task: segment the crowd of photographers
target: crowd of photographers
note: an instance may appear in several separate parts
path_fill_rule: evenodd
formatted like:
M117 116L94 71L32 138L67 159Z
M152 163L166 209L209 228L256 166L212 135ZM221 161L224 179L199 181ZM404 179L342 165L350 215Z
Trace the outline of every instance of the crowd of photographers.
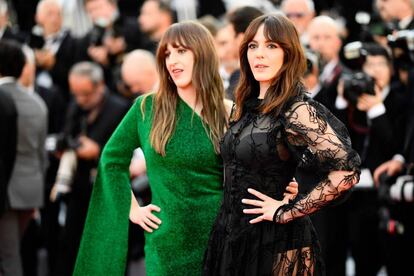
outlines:
M347 126L353 145L362 158L361 180L346 200L316 214L312 218L321 240L327 275L347 275L346 261L353 258L355 275L377 275L382 268L389 275L406 275L410 269L410 250L414 245L414 180L414 82L414 3L410 0L336 1L314 2L310 0L254 1L216 0L212 1L112 0L92 0L76 1L60 0L12 1L0 0L0 176L0 275L38 275L38 251L41 247L47 251L47 275L72 275L101 150L135 98L156 88L158 79L154 57L158 42L167 28L176 21L196 19L210 30L215 40L220 62L220 70L228 99L233 99L239 77L238 48L248 24L263 13L282 12L294 23L300 35L308 62L303 81L311 97L325 105ZM131 181L134 192L142 202L149 202L151 195L145 173L145 160L138 148L130 165ZM143 232L131 223L129 256L131 260L143 257ZM319 181L307 168L299 168L296 178L303 193Z

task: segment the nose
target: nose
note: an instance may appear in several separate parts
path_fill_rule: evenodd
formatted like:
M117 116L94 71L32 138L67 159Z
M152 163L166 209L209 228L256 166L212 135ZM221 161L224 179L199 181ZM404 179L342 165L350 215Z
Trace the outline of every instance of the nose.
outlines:
M255 55L256 53L256 58L263 58L264 56L264 51L263 46L259 46L256 48Z
M168 57L167 60L167 64L169 65L173 65L177 63L177 59L176 55L172 52L171 52Z

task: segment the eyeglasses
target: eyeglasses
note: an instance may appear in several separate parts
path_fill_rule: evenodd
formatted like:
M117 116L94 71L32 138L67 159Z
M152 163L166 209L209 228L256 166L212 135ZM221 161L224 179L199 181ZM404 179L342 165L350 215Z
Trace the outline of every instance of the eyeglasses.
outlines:
M291 19L295 18L300 19L306 16L308 14L301 12L303 13L299 12L293 12L289 13L286 13L286 16L290 19Z
M125 81L121 80L119 84L123 87L122 88L129 92L133 91L132 90L132 86L126 83Z

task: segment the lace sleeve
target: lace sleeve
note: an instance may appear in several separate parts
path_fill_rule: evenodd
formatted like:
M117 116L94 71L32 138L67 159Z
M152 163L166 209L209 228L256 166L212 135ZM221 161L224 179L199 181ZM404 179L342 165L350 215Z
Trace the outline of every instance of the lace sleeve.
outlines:
M342 195L346 191L359 181L359 171L360 159L358 155L351 147L350 139L347 131L344 125L329 111L325 107L314 101L309 99L295 102L290 107L284 114L283 121L285 127L287 143L299 161L299 165L315 168L317 173L322 176L321 181L304 197L296 202L284 205L275 215L275 221L279 223L285 223L295 218L310 214L325 206Z

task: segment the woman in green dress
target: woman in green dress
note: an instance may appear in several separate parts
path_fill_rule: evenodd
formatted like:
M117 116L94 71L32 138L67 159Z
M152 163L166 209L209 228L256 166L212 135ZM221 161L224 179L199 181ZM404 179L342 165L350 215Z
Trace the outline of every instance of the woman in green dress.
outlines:
M212 38L207 29L197 23L187 22L172 25L162 38L157 53L157 64L160 76L159 90L154 94L139 97L118 127L105 147L101 158L75 269L74 275L124 275L126 262L129 218L145 230L145 256L147 275L200 275L204 252L207 246L208 238L222 198L223 171L221 158L218 151L220 140L226 130L228 116L232 105L225 101L223 85L218 71L219 65ZM137 146L142 149L145 156L152 195L152 204L140 207L131 192L128 168L133 151Z

